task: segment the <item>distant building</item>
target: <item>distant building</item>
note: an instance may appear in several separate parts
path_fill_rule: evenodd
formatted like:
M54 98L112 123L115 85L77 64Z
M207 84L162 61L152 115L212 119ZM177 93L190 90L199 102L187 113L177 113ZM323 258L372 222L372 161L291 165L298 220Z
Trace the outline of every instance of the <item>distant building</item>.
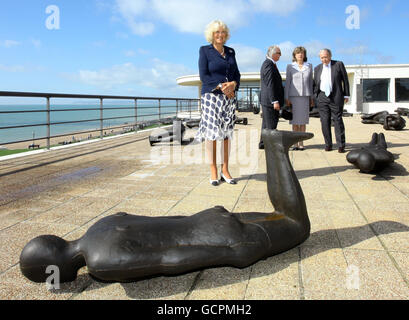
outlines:
M397 107L402 107L409 108L409 64L389 64L387 65L350 65L346 67L350 84L351 97L349 102L345 105L345 109L349 112L354 113L373 113L385 110L393 114ZM260 72L241 72L241 83L238 97L240 109L245 109L253 105L258 105L258 97L260 89ZM201 83L199 75L188 75L177 78L177 84L184 86L197 86L200 98ZM280 72L285 83L285 72Z

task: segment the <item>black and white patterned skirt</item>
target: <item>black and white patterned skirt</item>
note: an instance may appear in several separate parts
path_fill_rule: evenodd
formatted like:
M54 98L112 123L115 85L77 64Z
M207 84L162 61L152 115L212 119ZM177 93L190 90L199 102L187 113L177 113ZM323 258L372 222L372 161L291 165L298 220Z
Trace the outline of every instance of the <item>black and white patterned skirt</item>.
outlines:
M218 140L232 139L234 127L236 119L235 111L237 102L235 97L230 99L223 94L211 93L206 93L201 96L201 103L202 113L198 131L195 137L195 139L200 141L209 140L213 141Z

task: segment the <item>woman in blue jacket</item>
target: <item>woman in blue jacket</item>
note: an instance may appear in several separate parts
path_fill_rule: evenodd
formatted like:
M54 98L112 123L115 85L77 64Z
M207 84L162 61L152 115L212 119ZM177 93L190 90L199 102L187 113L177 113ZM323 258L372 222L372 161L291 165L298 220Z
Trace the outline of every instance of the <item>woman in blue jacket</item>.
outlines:
M230 36L228 27L221 21L215 20L208 25L205 32L206 40L211 44L200 48L199 61L199 71L202 84L201 97L201 107L202 111L200 124L196 139L202 141L206 140L206 146L211 172L210 183L215 186L219 185L218 173L216 161L216 151L217 141L223 141L222 146L222 165L220 174L221 180L231 184L236 184L236 182L231 176L228 168L230 141L232 138L235 121L236 120L235 111L237 102L236 97L240 82L240 74L235 57L235 50L224 45Z

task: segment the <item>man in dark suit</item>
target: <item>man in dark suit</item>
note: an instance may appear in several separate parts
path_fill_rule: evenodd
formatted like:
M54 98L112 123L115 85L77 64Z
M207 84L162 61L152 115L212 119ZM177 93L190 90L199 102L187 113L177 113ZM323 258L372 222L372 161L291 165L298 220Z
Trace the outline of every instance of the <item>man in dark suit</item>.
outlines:
M332 60L332 52L328 49L324 49L320 51L320 57L322 64L318 65L314 70L314 94L316 99L321 121L322 132L325 140L325 151L331 151L333 147L331 129L331 116L334 122L336 140L338 147L338 152L345 153L345 129L342 117L344 104L348 102L350 94L348 76L343 62Z
M261 82L260 101L262 108L262 129L266 128L269 129L276 129L279 118L279 111L284 105L284 89L282 83L282 78L276 64L280 58L281 54L281 49L277 46L270 46L268 49L266 59L261 66L260 75ZM259 149L264 149L264 145L262 140L260 137Z

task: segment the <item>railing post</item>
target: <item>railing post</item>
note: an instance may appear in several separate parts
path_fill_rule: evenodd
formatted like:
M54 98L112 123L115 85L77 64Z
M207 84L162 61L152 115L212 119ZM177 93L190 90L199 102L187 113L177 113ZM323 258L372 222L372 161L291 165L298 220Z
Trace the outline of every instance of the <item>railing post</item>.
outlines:
M178 116L178 111L179 99L176 99L176 120Z
M137 100L135 97L134 101L135 109L135 131L137 131L137 123L138 119L137 110Z
M103 98L100 98L100 137L102 140L103 136Z
M45 98L47 99L47 150L51 149L50 148L50 138L51 134L50 125L50 97Z
M193 101L189 100L189 112L190 116L189 117L191 121L192 118L192 102Z
M159 105L158 104L159 113L159 122L161 119L161 99L160 98L158 99Z

